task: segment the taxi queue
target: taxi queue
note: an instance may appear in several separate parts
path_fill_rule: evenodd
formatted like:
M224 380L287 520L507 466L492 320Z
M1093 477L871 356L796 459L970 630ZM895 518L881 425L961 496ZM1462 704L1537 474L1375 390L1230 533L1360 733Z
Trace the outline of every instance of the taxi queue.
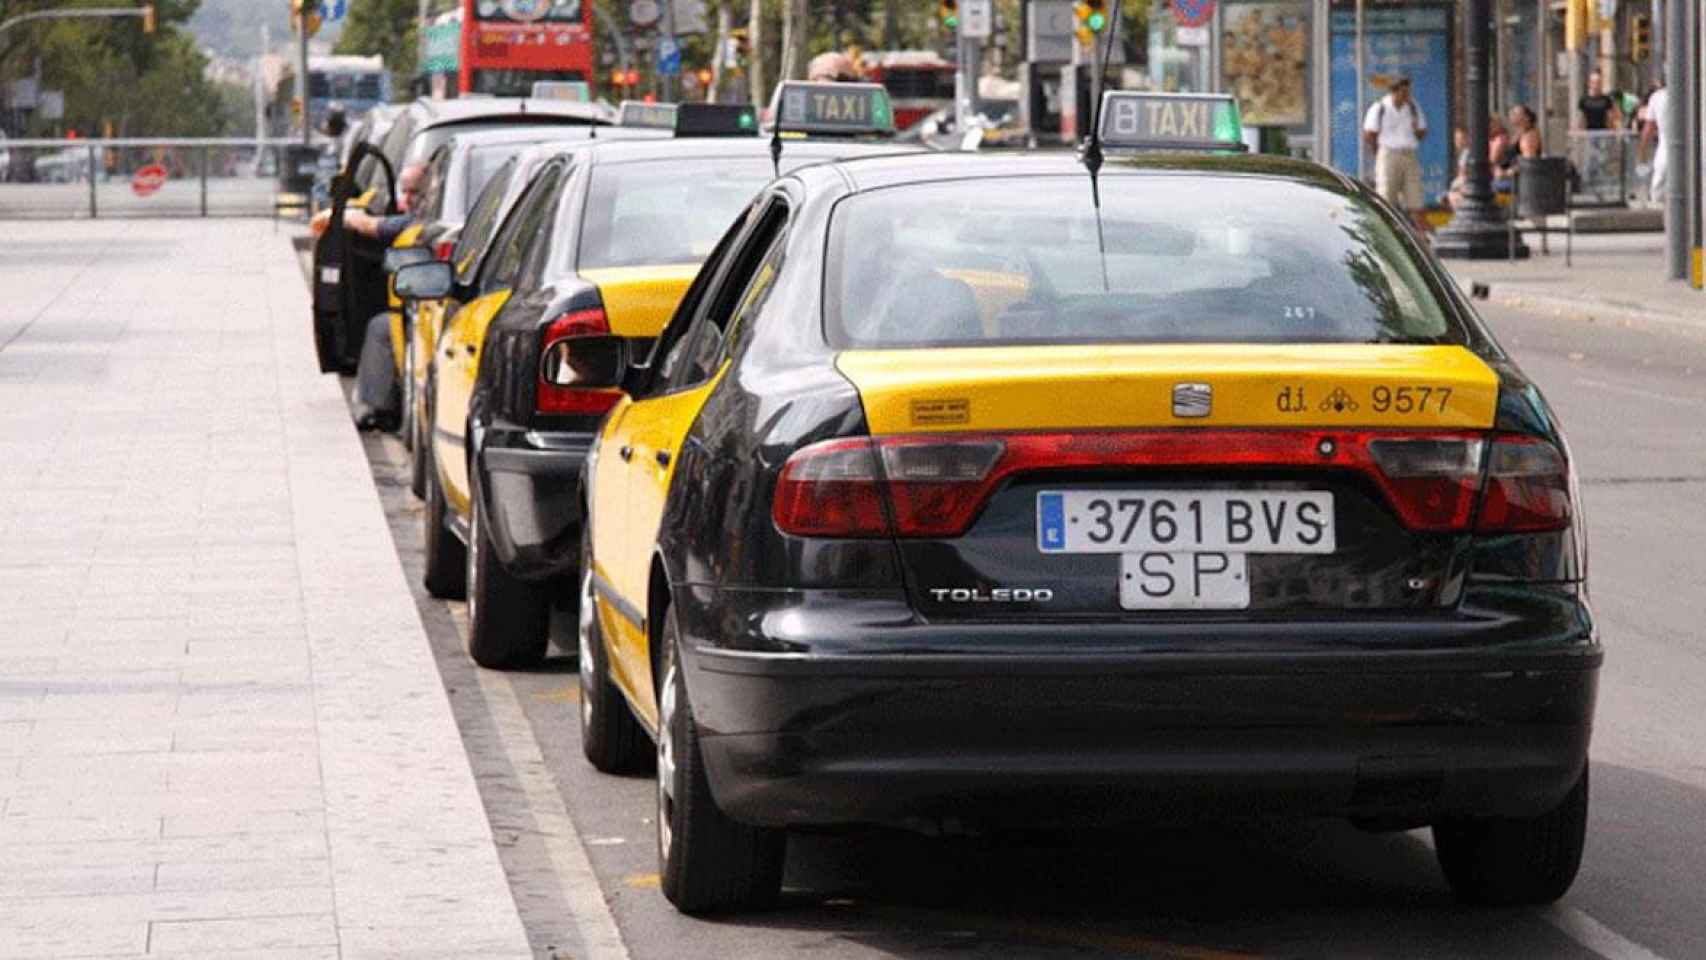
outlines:
M764 137L752 109L695 105L638 110L631 119L676 135L623 140L612 126L517 147L485 182L441 256L392 257L394 293L411 315L413 458L422 468L429 592L469 600L469 655L484 667L521 667L546 655L554 611L576 626L583 753L602 772L654 772L661 890L689 914L761 908L778 899L788 830L870 823L924 830L1171 820L1217 814L1340 816L1372 831L1431 827L1445 880L1466 903L1544 903L1562 896L1578 871L1588 813L1588 749L1602 650L1587 601L1586 554L1573 461L1552 410L1400 214L1356 181L1306 161L1244 153L1235 102L1219 96L1108 92L1082 152L929 153L885 143L893 118L882 87L783 83Z

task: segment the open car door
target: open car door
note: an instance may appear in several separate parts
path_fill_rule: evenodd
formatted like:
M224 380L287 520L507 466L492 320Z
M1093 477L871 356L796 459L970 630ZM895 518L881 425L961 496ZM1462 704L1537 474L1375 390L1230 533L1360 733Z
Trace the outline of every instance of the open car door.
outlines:
M357 189L355 172L361 169L364 158L370 158L385 177L385 214L398 212L395 170L376 146L360 142L353 150L345 169L333 180L330 224L315 245L313 271L313 325L316 350L321 372L353 373L356 368L368 318L386 308L386 283L382 265L386 245L375 239L353 234L344 228L345 212Z

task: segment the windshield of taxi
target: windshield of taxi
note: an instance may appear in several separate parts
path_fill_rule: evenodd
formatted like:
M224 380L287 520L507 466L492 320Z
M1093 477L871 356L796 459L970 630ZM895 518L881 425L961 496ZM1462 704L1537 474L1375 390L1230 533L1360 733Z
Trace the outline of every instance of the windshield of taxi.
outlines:
M1248 176L1103 175L1101 255L1088 178L969 179L880 189L848 198L834 209L826 284L826 332L836 347L1108 342L1333 343L1463 343L1465 333L1448 316L1389 222L1364 202L1305 183Z
M583 218L577 265L580 269L701 262L711 251L730 223L773 176L771 161L758 157L680 159L604 164L594 168Z

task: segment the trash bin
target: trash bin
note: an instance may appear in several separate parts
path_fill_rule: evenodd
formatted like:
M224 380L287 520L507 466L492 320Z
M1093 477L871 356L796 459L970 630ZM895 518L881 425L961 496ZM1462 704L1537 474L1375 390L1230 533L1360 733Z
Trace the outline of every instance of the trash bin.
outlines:
M1545 218L1561 214L1566 217L1566 265L1570 265L1573 242L1573 219L1570 215L1570 181L1569 160L1563 156L1519 157L1515 179L1513 202L1508 221L1511 254L1514 258L1517 219L1529 219L1538 221L1536 228L1541 235L1544 253L1549 226Z

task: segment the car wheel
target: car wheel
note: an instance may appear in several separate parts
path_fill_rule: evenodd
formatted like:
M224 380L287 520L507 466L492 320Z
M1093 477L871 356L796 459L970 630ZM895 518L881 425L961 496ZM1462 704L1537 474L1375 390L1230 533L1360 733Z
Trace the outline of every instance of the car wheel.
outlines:
M467 651L473 661L484 668L503 669L532 666L542 661L548 649L549 602L543 586L521 580L508 573L497 559L481 519L481 495L477 469L470 469L469 537L466 552L466 582L468 626Z
M1585 765L1578 781L1556 808L1534 817L1466 819L1443 822L1433 827L1437 857L1456 896L1464 902L1485 905L1539 905L1555 901L1569 889L1578 871L1584 846L1588 808L1588 771Z
M425 482L425 508L423 512L425 567L423 583L429 594L439 599L462 599L466 589L465 570L466 559L465 548L448 529L448 509L436 470L429 470Z
M661 647L657 752L657 822L661 888L667 899L683 913L696 914L757 909L773 904L780 892L786 845L785 831L739 824L718 809L711 793L686 687L679 666L679 632L672 608L666 611Z
M405 404L405 417L409 425L408 434L412 439L410 461L410 489L415 496L425 499L426 491L426 477L431 468L431 439L427 425L429 419L423 415L424 404L418 404L417 398L411 396L409 402ZM411 389L411 394L418 392Z
M606 652L594 600L590 532L583 532L578 621L579 688L581 736L584 755L594 768L605 773L626 773L644 771L654 759L652 745L610 676L605 658Z
M404 353L404 369L400 386L401 400L401 418L399 434L406 449L414 451L416 438L414 397L415 391L415 363L413 345L406 339Z

